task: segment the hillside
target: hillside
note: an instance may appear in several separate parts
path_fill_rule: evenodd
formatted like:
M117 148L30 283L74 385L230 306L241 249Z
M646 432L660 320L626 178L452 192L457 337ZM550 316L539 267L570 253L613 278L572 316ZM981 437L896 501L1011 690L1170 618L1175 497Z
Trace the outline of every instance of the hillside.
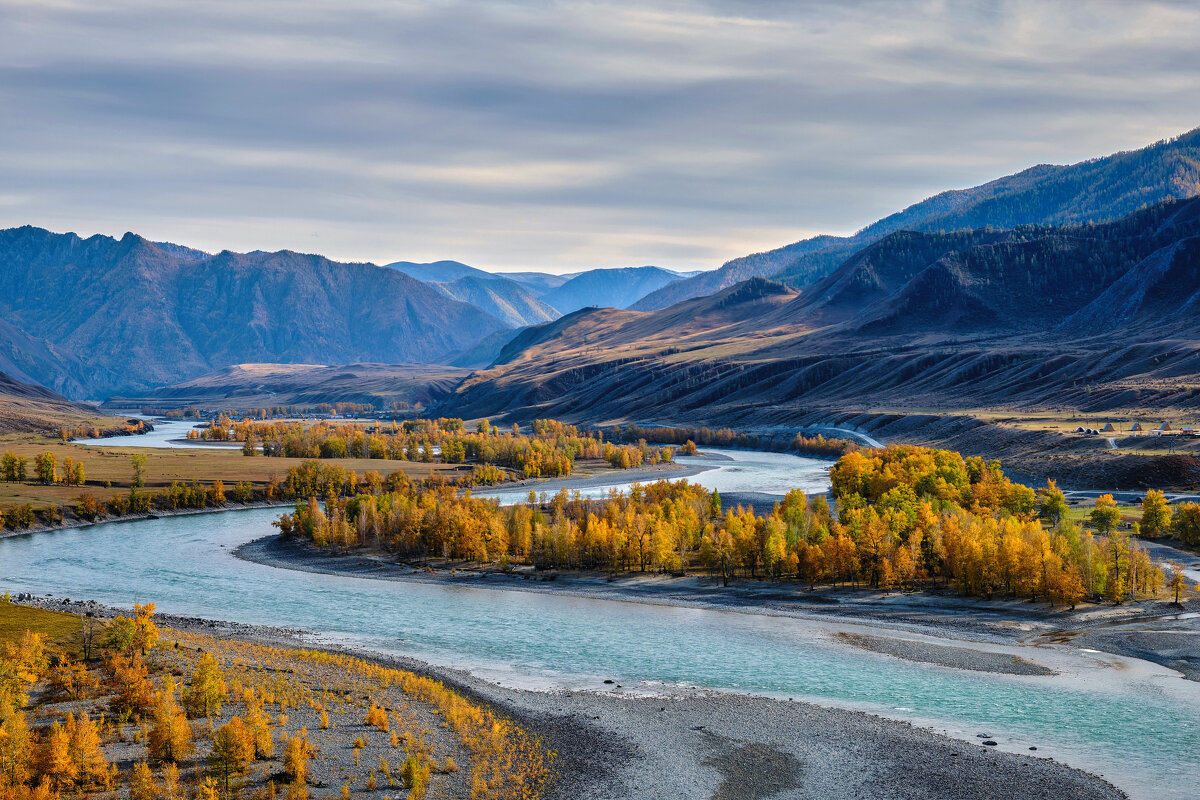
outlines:
M638 310L655 310L693 296L708 294L755 275L772 277L799 288L823 277L859 249L899 230L934 232L991 227L1008 229L1026 225L1071 225L1114 220L1147 205L1168 199L1181 199L1200 194L1200 128L1172 140L1067 166L1041 165L969 189L946 191L873 223L852 237L817 237L768 252L736 259L716 270L672 285L648 295L632 307Z
M541 416L571 419L675 420L719 424L793 424L820 410L877 407L944 410L1001 405L1095 409L1122 407L1196 407L1200 399L1191 387L1200 364L1192 338L1200 308L1200 199L1162 203L1105 225L1068 227L1031 226L1008 231L982 230L944 234L894 233L846 261L833 273L803 294L760 278L658 311L589 311L523 332L511 341L494 367L470 377L445 404L445 411L470 415L501 407L515 420Z
M74 397L95 397L175 383L233 364L252 362L435 362L506 327L503 322L398 271L367 264L338 264L322 257L291 252L222 253L204 258L171 253L130 232L119 240L104 236L82 238L27 226L0 232L0 311L9 325L0 328L0 355L31 379Z
M385 268L393 269L423 282L437 282L442 283L455 281L465 277L480 278L484 279L494 277L491 273L467 265L460 262L449 260L424 263L401 261L385 264Z
M443 283L431 282L430 285L452 298L479 308L514 328L544 323L560 317L560 313L553 307L539 299L537 295L518 282L497 275L484 278L468 275L451 282Z
M0 371L0 433L54 432L61 428L76 429L81 427L108 429L118 427L123 421L105 416L93 406L72 402L45 387L18 380Z
M315 364L237 364L201 377L136 395L110 398L104 406L116 409L135 409L147 406L158 408L176 408L190 406L241 410L286 405L309 406L324 403L348 402L373 405L378 409L390 409L394 403L430 405L446 396L467 374L466 370L427 364L359 364L335 366Z
M579 274L561 285L546 292L540 298L564 314L589 306L602 307L626 308L644 296L680 279L679 273L653 266L609 269L594 269Z

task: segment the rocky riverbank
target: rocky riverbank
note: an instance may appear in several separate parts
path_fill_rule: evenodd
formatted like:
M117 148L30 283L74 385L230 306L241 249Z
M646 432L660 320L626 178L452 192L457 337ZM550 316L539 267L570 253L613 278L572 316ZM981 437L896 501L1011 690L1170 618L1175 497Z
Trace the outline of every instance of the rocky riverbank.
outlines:
M994 750L991 738L969 743L866 713L826 708L802 702L680 688L654 695L634 694L614 683L602 691L536 692L500 687L461 671L434 667L414 660L350 651L386 664L432 676L501 711L537 736L554 755L549 799L654 800L666 797L709 798L713 800L757 800L761 798L911 798L1034 798L1067 797L1083 800L1113 800L1127 796L1104 780L1050 760ZM160 622L173 628L262 644L313 647L302 631L163 616ZM42 607L108 616L116 611L90 602L36 601Z

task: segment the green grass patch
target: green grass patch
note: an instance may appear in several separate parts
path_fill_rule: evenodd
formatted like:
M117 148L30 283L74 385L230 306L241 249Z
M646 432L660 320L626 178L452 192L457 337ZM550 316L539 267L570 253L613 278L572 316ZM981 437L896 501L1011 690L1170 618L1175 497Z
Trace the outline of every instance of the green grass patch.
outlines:
M47 640L71 652L78 652L82 643L82 624L79 617L72 614L27 607L0 600L0 645L19 642L26 630L44 634Z

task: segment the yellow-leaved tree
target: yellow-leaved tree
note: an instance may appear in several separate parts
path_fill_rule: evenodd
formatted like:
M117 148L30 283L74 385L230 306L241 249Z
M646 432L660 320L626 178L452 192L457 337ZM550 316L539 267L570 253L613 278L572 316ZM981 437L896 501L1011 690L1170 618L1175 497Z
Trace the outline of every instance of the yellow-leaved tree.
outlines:
M204 653L191 677L190 685L184 696L184 703L190 715L194 717L202 716L206 717L219 711L227 696L226 684L217 659L211 653Z
M170 675L164 678L162 690L157 693L153 713L154 722L149 734L148 748L152 757L161 761L176 762L188 756L191 750L191 727L175 699L176 686L174 680Z

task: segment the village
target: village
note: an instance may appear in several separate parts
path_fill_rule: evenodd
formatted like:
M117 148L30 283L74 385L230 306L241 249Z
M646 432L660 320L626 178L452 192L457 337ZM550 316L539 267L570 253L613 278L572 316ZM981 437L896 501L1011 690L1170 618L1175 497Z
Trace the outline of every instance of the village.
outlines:
M1200 437L1200 429L1193 425L1181 426L1177 428L1166 422L1152 428L1145 426L1140 422L1133 422L1129 428L1123 429L1116 426L1112 422L1108 422L1103 427L1098 429L1081 426L1076 427L1075 433L1086 435L1100 435L1113 436L1121 434L1162 436L1167 435L1189 437Z

